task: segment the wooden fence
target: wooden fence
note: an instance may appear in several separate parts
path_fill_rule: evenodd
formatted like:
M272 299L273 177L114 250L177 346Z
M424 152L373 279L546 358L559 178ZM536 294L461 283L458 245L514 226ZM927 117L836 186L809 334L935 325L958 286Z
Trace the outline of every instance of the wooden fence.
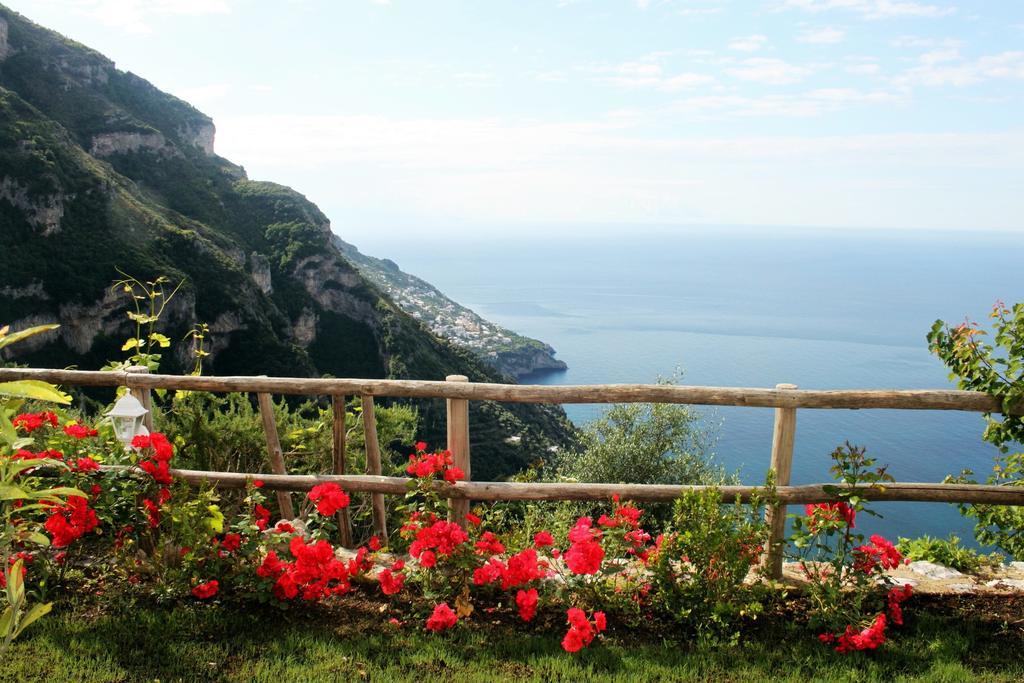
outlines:
M347 490L371 493L374 533L387 536L384 494L404 495L408 478L382 476L373 397L447 399L447 443L455 464L465 472L466 481L434 484L450 501L453 519L463 520L471 500L608 500L615 494L634 501L672 501L683 490L707 487L635 484L480 482L471 481L469 400L538 403L664 403L775 408L770 467L775 473L778 504L767 511L773 541L764 561L771 576L781 577L783 539L787 504L835 501L824 484L790 485L798 409L890 409L1001 412L1000 402L983 393L949 390L801 390L791 384L778 384L774 389L659 385L608 385L554 386L472 383L457 374L440 381L281 378L152 375L140 367L121 372L0 368L0 382L22 379L35 379L63 385L102 387L126 387L149 408L149 391L155 389L256 393L267 442L270 473L239 473L172 469L173 474L194 485L208 483L221 488L243 488L249 479L262 478L265 488L275 491L283 516L294 516L290 491L307 491L322 482L334 481ZM272 408L272 394L330 396L334 417L332 474L288 476ZM1024 487L958 484L898 482L860 490L860 496L872 500L1024 505ZM344 411L346 396L361 396L367 467L367 474L346 473ZM747 500L758 486L718 486L725 497ZM346 511L338 517L342 545L352 545L351 527Z

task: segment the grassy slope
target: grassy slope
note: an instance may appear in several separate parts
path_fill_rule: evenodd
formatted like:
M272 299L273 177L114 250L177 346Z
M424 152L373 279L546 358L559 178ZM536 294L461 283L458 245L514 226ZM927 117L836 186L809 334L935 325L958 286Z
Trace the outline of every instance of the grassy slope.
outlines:
M418 621L399 629L386 624L392 605L352 598L332 609L308 607L282 614L269 608L202 605L172 608L137 607L101 612L81 606L76 612L59 609L13 646L0 670L0 681L230 680L235 681L367 680L444 680L448 681L551 680L888 681L1011 681L1024 679L1024 667L1017 657L1024 640L1019 624L1007 626L1001 617L988 617L988 607L960 597L960 603L910 602L907 626L879 652L840 657L816 642L809 633L784 621L765 625L743 645L700 648L662 633L638 633L611 623L606 640L572 656L560 650L562 612L543 614L531 625L480 617L443 635L427 634Z

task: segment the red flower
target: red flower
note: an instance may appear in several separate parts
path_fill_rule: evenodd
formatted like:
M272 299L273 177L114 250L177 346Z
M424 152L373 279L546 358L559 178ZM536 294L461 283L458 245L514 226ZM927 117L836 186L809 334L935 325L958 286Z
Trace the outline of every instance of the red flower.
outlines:
M191 592L193 596L199 599L207 599L216 595L219 589L219 582L216 580L211 580L209 581L198 585L192 588Z
M481 522L481 518L470 512L466 512L466 520L471 524L475 526L479 526Z
M53 412L46 412L18 414L12 421L13 426L23 428L28 434L47 424L55 428L58 424L58 418Z
M516 602L520 617L527 622L531 621L534 617L536 613L538 598L538 594L536 589L531 589L527 591L519 590L516 595Z
M437 555L445 556L450 555L459 547L470 539L467 534L457 523L442 520L438 520L417 529L414 522L409 529L416 529L415 539L409 549L410 554L415 558L425 567L430 567L434 565Z
M415 450L418 452L425 452L428 446L426 442L419 441L415 445Z
M541 531L534 536L534 544L536 548L540 548L553 545L554 541L553 536L547 531Z
M401 591L404 584L405 574L394 574L391 569L382 569L378 576L378 581L381 587L382 592L386 595L393 595Z
M902 563L903 557L896 547L885 538L875 534L870 537L871 544L858 546L854 550L854 567L865 573L870 573L878 564L884 569L894 569Z
M275 551L269 551L256 571L257 575L263 578L275 578L281 574L284 570L284 563L278 557Z
M165 485L170 485L173 481L169 469L169 465L167 461L155 460L146 460L139 463L139 467L152 476L157 483Z
M237 533L226 533L221 542L221 547L228 552L233 552L238 550L241 545L241 535Z
M254 480L252 483L253 487L257 488L261 488L264 486L264 482L261 480Z
M318 485L309 492L308 498L316 504L316 509L321 515L330 516L334 514L339 510L348 507L350 500L348 495L336 484L332 482L322 484Z
M171 498L171 490L165 487L163 487L158 491L157 502L161 507L168 502Z
M905 584L902 588L896 587L892 588L887 595L887 603L890 617L893 623L897 625L903 625L903 615L901 603L910 598L913 592L911 584Z
M78 458L76 462L70 465L71 471L82 472L98 471L100 468L100 464L91 458L84 457L82 458Z
M274 531L279 534L295 533L296 531L295 527L290 523L281 519L274 527Z
M148 498L143 500L144 507L146 508L149 526L154 529L159 526L161 518L159 506Z
M454 483L458 480L465 479L465 473L460 467L453 466L444 471L444 480L450 483Z
M805 514L811 518L808 523L809 528L813 532L819 522L838 522L841 518L849 528L855 528L856 509L843 502L835 502L829 503L825 503L809 504L805 505Z
M545 572L538 561L536 550L532 548L528 548L509 557L507 566L502 576L502 586L504 590L523 585L535 580L539 580L545 576Z
M43 526L51 534L53 547L58 548L65 547L78 538L98 527L99 521L95 511L88 507L88 501L80 496L69 496L64 506L55 507Z
M589 540L573 544L564 555L566 564L573 573L584 575L594 574L598 572L605 554L603 549L599 543Z
M606 619L603 612L595 612L593 624L587 617L585 611L574 607L567 610L567 621L571 625L562 642L562 648L569 652L577 652L592 641L596 633L605 630L606 624Z
M64 426L64 433L77 439L81 439L95 436L98 434L97 430L88 427L77 423L75 423Z
M474 545L477 554L484 555L496 555L504 552L505 548L498 538L491 532L488 531L483 533L478 541Z
M377 536L373 536L369 539L368 544L369 548L373 551L377 551L381 549L381 544L380 540Z
M254 518L256 527L261 531L266 529L269 523L271 515L271 511L258 503L254 508Z
M453 610L445 603L441 603L436 605L432 614L426 621L426 628L431 631L438 632L451 628L457 623L458 619Z
M857 633L852 626L847 626L846 631L836 637L836 645L834 649L841 654L856 650L864 650L875 649L885 641L886 615L881 613L876 616L873 624Z
M157 432L147 435L138 435L134 437L131 443L132 447L141 450L147 448L153 448L153 458L159 461L168 461L172 459L173 455L173 447L164 434Z

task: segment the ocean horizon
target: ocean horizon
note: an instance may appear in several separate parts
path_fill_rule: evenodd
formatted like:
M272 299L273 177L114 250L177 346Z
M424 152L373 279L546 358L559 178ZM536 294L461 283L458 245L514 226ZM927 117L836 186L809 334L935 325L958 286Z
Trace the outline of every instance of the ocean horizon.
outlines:
M1024 282L1014 275L1024 258L1024 244L1011 233L903 232L774 229L695 229L587 237L550 235L468 240L435 235L389 241L384 233L363 241L348 235L365 253L388 258L488 319L552 345L569 369L524 378L525 383L550 384L648 383L678 374L686 385L771 387L784 382L810 389L926 389L955 387L942 363L928 352L925 336L936 318L956 324L966 318L983 321L995 300L1024 301ZM935 482L972 468L982 480L991 470L995 449L980 440L984 424L981 414L944 411L849 410L799 410L792 480L795 484L829 481L830 452L846 441L865 447L899 481ZM713 434L715 459L747 483L760 483L769 464L773 410L756 408L699 408L705 429ZM955 534L973 546L973 523L946 504L890 503L873 506L885 516L862 521L863 531L892 537ZM579 425L599 415L604 406L566 405L568 416Z

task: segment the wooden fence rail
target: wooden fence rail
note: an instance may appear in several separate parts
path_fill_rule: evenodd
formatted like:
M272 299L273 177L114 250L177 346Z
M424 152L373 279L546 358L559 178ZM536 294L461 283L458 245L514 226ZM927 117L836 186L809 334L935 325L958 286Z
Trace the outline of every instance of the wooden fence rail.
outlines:
M776 408L770 467L776 482L777 503L766 512L773 540L762 561L771 576L781 577L786 505L837 500L827 484L789 485L798 409L869 409L948 410L1002 413L1000 402L985 393L949 390L799 390L795 385L779 384L774 389L622 384L575 386L551 386L472 383L462 376L451 376L442 381L183 376L157 375L131 369L119 372L0 368L0 382L30 378L68 386L127 387L148 406L151 388L219 392L256 392L268 445L268 462L273 472L268 474L172 470L174 475L194 485L209 484L223 488L241 488L257 477L276 494L283 515L293 515L289 491L307 491L321 482L335 482L350 491L371 493L374 532L387 536L384 494L404 494L409 488L409 478L382 476L373 397L446 399L448 447L467 480L449 484L437 481L438 492L450 500L453 519L462 523L471 500L608 500L616 493L629 500L647 502L672 501L684 490L699 490L709 487L665 485L471 481L469 400L535 403L665 403ZM333 399L332 475L288 475L273 415L272 394L324 395ZM902 482L858 489L858 494L869 500L1024 505L1024 487ZM344 396L361 396L368 475L346 473ZM748 501L758 486L717 486L726 499ZM352 544L349 516L338 517L342 544ZM1017 405L1009 413L1024 414L1024 405Z
M0 368L0 382L29 379L79 386L177 389L216 392L245 392L300 395L355 395L403 398L434 398L558 404L657 403L782 408L951 410L977 412L1003 412L999 401L985 393L954 390L784 390L780 389L633 384L576 385L522 385L436 381L292 378L243 376L231 377L161 375L102 371L84 371L17 368ZM1012 414L1024 414L1024 404L1013 408Z

